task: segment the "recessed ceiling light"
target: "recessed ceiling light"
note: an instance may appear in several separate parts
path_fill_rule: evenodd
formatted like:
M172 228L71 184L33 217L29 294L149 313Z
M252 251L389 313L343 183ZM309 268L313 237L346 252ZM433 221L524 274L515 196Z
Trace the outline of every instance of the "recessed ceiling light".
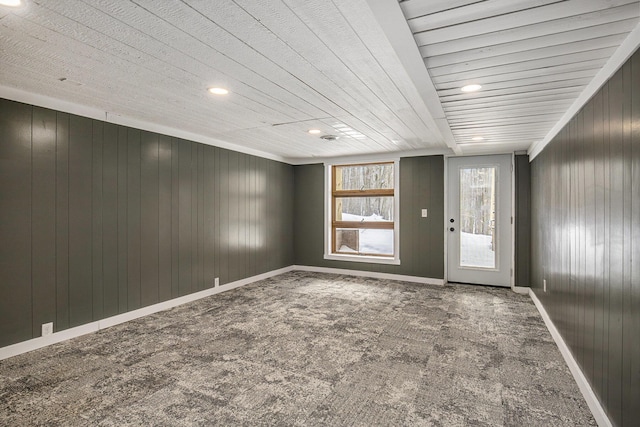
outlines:
M321 133L321 130L317 129L312 129L308 130L308 133L311 134L317 134Z
M210 92L210 93L218 95L225 95L229 93L229 92L227 89L218 87L212 87L207 90Z
M7 6L16 7L21 5L21 0L0 0L0 5Z
M474 92L479 90L483 87L481 85L477 84L471 84L469 85L463 86L461 89L462 92Z
M471 138L473 139L471 140L476 141L483 141L485 138L481 136L476 136Z

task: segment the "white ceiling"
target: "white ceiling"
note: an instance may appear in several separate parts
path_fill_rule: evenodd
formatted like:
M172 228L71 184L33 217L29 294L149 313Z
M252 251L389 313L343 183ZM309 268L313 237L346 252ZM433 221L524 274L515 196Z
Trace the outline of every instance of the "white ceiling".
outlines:
M91 0L27 0L19 9L0 6L0 96L46 106L65 105L70 112L91 111L87 115L229 147L297 163L333 157L397 153L447 153L504 152L525 149L548 134L638 23L640 0L486 0L482 1L438 0L246 0L125 1ZM306 132L313 127L341 138L330 143ZM459 87L472 82L484 85L480 93L462 94ZM222 97L208 94L207 87L225 86L231 93ZM487 138L479 144L469 140L475 135Z

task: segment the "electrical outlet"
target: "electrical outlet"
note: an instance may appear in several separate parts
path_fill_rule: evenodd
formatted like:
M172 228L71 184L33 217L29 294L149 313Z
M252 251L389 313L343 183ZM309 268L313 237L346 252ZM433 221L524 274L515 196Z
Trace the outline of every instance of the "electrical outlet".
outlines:
M546 292L547 284L546 279L543 279L543 292L547 293Z
M41 329L41 334L43 337L46 336L53 334L53 322L49 322L49 323L42 324Z
M421 212L421 216L424 218L428 217L427 216L427 209L422 209Z
M217 277L215 278L214 279L214 286L217 287L219 286L219 278Z

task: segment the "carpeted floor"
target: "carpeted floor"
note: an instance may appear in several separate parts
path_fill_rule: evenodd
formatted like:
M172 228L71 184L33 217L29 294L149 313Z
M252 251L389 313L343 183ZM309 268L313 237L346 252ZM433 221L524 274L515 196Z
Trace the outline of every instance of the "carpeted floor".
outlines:
M565 363L530 299L503 289L458 285L441 287L353 277L292 272L92 334L0 362L0 425L128 426L237 425L410 426L505 425L512 426L579 426L596 425Z

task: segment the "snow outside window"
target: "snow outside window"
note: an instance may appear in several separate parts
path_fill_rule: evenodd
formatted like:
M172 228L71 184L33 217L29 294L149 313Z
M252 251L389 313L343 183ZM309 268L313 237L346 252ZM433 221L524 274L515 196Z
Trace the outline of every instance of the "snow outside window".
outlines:
M397 176L398 162L390 162L337 165L327 165L328 202L327 221L327 250L324 257L329 259L352 260L363 262L398 263L398 223Z

